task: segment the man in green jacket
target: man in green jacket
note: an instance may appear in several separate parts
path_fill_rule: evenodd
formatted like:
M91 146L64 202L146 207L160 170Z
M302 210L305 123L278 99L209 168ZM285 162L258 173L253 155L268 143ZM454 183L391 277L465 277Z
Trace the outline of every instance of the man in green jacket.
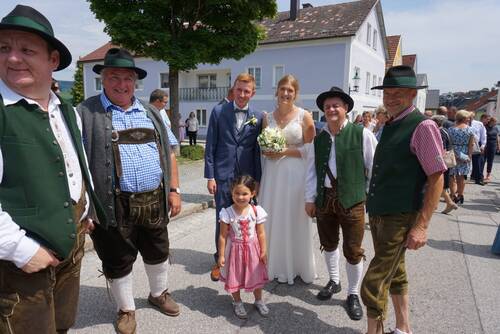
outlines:
M0 333L65 333L74 324L78 303L81 260L84 252L85 232L93 227L93 223L86 219L90 201L93 200L98 217L103 219L101 208L94 195L84 152L80 130L81 123L72 106L51 91L52 73L65 68L71 63L71 55L67 48L55 37L50 23L43 15L31 7L18 5L0 23L0 226Z
M367 181L370 175L377 141L373 133L362 126L350 123L345 115L353 109L354 102L350 96L337 87L332 87L331 90L321 93L316 100L317 105L324 113L327 124L314 141L314 148L310 150L307 157L308 167L306 179L305 210L310 217L316 217L319 237L330 279L317 296L319 300L327 300L341 290L339 278L339 229L342 228L343 242L343 253L347 260L346 269L349 283L346 303L347 313L352 320L360 320L363 314L359 299L359 290L363 269L364 251L361 247L364 233L365 209L364 204L366 197Z

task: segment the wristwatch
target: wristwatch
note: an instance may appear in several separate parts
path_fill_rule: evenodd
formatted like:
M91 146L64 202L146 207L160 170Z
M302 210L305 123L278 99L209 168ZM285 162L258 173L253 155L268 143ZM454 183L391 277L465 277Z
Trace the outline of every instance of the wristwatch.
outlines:
M169 190L170 192L174 192L178 194L181 194L180 188L176 187L178 188L170 188Z

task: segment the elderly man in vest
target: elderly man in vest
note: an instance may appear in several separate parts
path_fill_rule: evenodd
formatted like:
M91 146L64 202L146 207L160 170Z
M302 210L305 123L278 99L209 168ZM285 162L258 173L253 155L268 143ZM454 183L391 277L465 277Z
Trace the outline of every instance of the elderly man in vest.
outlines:
M95 211L104 223L103 211L93 192L80 132L81 122L71 104L63 100L51 91L52 73L65 68L71 63L71 53L54 35L51 24L41 13L30 7L19 5L0 22L0 253L0 333L6 334L47 333L65 333L74 324L78 302L81 260L84 252L85 232L93 227L92 222L86 218L90 201L94 201Z
M417 89L424 88L416 85L416 77L413 69L407 66L396 66L389 69L384 77L383 85L371 89L383 89L383 101L390 118L384 127L375 155L367 203L375 254L363 279L361 294L363 301L367 308L368 324L368 334L382 334L389 293L391 294L396 320L395 334L410 333L408 283L405 267L405 249L416 250L424 246L427 240L427 231L433 211L437 205L443 186L443 172L447 169L442 157L443 151L440 133L435 123L422 114L412 103L417 94Z
M95 65L93 71L102 75L103 93L83 101L78 107L83 123L83 138L98 197L104 205L109 222L107 229L97 226L91 235L96 251L102 262L104 275L109 281L111 292L117 304L118 314L116 326L119 333L135 333L136 328L134 299L132 289L132 268L138 253L141 252L150 287L148 302L168 316L178 316L179 308L167 291L167 271L169 251L169 242L167 226L169 218L179 214L181 202L176 160L168 139L168 130L156 108L150 106L134 97L136 79L142 79L148 74L143 69L136 67L132 55L125 49L112 48L105 54L104 65Z
M339 277L339 229L342 228L343 242L343 252L346 259L346 268L348 279L348 286L346 306L349 317L353 320L360 320L363 314L359 299L359 288L363 271L364 250L361 248L364 232L365 211L364 204L366 197L367 181L371 173L373 158L377 142L373 133L362 126L349 122L346 116L353 108L355 101L338 87L333 87L328 91L321 93L316 100L317 105L324 113L327 124L314 141L314 147L307 156L308 166L306 179L305 210L310 217L316 217L319 237L329 275L329 280L324 288L318 293L317 298L321 300L329 300L334 293L340 292L341 288Z

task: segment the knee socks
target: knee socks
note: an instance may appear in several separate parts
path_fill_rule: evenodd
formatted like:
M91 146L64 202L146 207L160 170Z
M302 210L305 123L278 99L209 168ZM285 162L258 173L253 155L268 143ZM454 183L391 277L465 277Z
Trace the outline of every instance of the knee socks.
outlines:
M161 263L153 265L149 265L145 263L144 264L145 269L149 282L152 297L157 297L161 295L167 288L168 270L168 260Z
M346 263L346 269L348 280L348 295L353 294L359 295L359 287L361 282L363 271L363 261L358 262L360 263L354 265L347 262Z
M328 270L330 280L332 280L336 283L338 284L339 282L339 252L338 248L335 250L330 252L326 251L324 251L324 255L326 264L327 272Z
M135 310L135 304L133 296L132 281L132 272L127 275L121 278L115 279L110 279L109 284L112 295L117 305L117 310L127 311L131 311Z

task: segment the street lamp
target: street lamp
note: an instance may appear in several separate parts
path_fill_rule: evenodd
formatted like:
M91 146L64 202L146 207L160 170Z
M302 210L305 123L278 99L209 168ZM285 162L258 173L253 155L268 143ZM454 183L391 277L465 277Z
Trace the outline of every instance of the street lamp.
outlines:
M351 85L349 85L349 94L351 94L351 92L358 92L359 90L359 79L360 81L359 72L358 74L359 70L358 68L355 68L355 73L353 79L352 77L353 84L354 84L352 89L351 90Z

